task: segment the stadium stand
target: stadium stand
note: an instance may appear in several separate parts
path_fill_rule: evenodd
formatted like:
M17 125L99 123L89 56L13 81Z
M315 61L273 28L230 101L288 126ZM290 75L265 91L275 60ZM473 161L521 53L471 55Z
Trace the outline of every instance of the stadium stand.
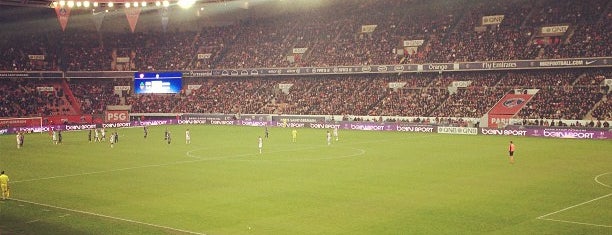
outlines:
M81 114L103 114L107 105L116 105L125 104L119 95L115 94L114 89L115 86L131 86L131 80L127 79L112 79L115 81L110 81L107 79L72 79L69 84L74 96L81 102ZM129 92L124 92L126 96L130 94Z
M2 79L0 82L0 88L3 92L3 98L0 102L0 117L20 117L41 116L64 115L72 115L76 113L65 95L64 89L60 83L53 79L36 80L28 79Z
M189 70L194 69L238 69L308 66L368 65L536 59L610 56L612 4L607 0L562 1L467 1L426 3L410 0L366 1L337 1L327 8L267 17L249 17L227 26L197 27L190 31L104 32L70 29L64 32L7 34L0 35L0 71L135 71ZM540 89L518 117L528 119L612 119L610 95L606 95L601 83L612 75L609 68L594 69L554 69L548 70L394 74L296 76L284 77L212 78L193 78L184 85L201 85L198 89L186 90L176 95L114 95L113 86L130 86L130 79L71 79L68 94L61 82L52 82L47 79L33 81L20 79L2 80L2 89L10 91L3 103L1 116L10 117L61 114L102 114L106 105L123 104L132 105L132 112L252 113L397 116L481 117L504 95L516 89ZM567 32L560 36L543 36L538 33L542 27L568 23ZM505 15L499 24L482 25L482 16ZM422 40L422 45L410 49L403 45L404 40ZM449 86L458 81L470 81L469 85L450 91ZM56 87L52 94L36 91L37 86ZM278 84L293 84L287 91L281 91ZM406 84L398 88L389 88L391 82ZM12 107L20 102L29 105ZM74 97L79 104L71 104Z
M6 35L1 39L4 43L0 47L4 59L0 64L2 70L74 70L79 71L100 70L178 70L200 68L246 68L308 66L355 65L500 60L548 58L566 58L600 56L610 55L610 4L604 0L572 1L479 1L449 4L426 4L415 1L339 1L336 6L319 11L314 10L271 17L246 19L229 26L205 27L195 31L145 32L95 32L76 29L42 35L30 33L24 41L22 35ZM563 36L540 37L537 33L541 27L567 23L570 27ZM504 15L503 21L497 25L482 25L482 16ZM425 40L416 51L409 51L402 46L403 40ZM44 60L30 60L27 55L45 55ZM365 32L361 29L365 25L377 25L371 32ZM308 48L305 52L293 53L293 48Z

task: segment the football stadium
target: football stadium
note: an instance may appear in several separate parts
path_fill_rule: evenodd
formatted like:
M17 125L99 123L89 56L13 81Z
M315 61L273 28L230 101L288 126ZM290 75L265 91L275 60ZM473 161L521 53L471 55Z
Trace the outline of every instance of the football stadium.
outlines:
M0 234L483 234L612 234L612 0L190 0L154 1L110 0L92 1L0 0L0 230Z

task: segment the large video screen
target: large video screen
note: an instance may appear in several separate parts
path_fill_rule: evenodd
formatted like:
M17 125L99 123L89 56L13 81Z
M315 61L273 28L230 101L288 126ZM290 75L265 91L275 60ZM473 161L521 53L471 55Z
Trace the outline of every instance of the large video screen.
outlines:
M138 72L134 74L134 90L135 94L153 94L160 93L164 94L171 93L179 93L182 88L182 72L161 72L157 73L151 72Z

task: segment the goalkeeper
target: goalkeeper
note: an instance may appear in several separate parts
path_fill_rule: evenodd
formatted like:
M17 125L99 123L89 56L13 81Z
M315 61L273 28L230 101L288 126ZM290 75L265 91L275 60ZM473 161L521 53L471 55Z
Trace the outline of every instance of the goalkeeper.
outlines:
M9 185L8 187L9 178L5 173L3 170L0 174L0 186L2 193L2 200L5 200L9 198Z

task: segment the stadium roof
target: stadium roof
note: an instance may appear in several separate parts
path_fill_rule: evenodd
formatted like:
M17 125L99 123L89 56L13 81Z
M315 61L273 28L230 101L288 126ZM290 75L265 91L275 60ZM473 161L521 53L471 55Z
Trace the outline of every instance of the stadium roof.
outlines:
M59 1L57 0L0 0L0 5L14 6L31 7L40 7L44 8L48 7L55 1ZM196 0L196 1L201 3L216 2L225 2L236 1L234 0ZM115 1L109 0L101 0L97 2L122 2L126 0L119 0ZM155 2L152 0L145 0L143 1L150 2ZM90 0L90 2L94 2L96 0ZM77 0L75 0L76 3ZM177 0L172 1L173 2Z
M49 7L52 1L46 0L0 0L0 5L18 6L31 7Z

